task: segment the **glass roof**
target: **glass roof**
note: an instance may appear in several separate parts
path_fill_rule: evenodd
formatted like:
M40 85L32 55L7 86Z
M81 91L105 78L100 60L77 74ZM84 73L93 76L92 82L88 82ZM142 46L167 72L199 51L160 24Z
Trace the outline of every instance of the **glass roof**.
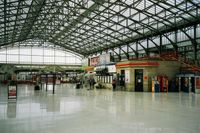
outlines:
M166 33L170 31L200 23L200 0L123 0L50 0L0 0L0 45L1 47L15 43L32 39L32 40L37 39L42 40L45 42L49 42L63 48L81 55L85 56L126 44L133 43L140 40Z

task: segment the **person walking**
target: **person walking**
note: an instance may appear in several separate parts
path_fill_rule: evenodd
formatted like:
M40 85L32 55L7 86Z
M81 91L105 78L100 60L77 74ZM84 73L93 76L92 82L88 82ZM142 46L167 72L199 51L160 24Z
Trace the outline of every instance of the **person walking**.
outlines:
M94 87L95 81L93 77L92 76L89 80L90 89L89 87L90 91L92 89L94 89Z
M114 91L116 90L116 80L115 77L112 81L113 92Z

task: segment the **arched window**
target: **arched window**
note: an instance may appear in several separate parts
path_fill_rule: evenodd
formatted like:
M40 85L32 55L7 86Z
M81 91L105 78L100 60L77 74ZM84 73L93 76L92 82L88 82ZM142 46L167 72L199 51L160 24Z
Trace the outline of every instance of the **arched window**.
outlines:
M0 49L0 63L23 64L43 64L70 65L80 65L81 63L81 57L75 54L65 50L64 48L56 46L49 44L48 45L44 43L43 45L40 45L36 43L33 44L35 45L23 45L25 44L17 45L11 45Z

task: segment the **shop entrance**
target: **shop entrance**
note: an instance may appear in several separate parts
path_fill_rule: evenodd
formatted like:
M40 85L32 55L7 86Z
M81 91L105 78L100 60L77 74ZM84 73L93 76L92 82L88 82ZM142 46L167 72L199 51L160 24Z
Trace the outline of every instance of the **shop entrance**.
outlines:
M135 91L138 92L143 92L143 69L135 69Z
M189 81L188 77L181 77L181 91L185 92L189 92Z
M121 70L121 74L119 78L120 78L120 86L125 87L125 70Z
M191 92L195 93L195 77L191 77Z

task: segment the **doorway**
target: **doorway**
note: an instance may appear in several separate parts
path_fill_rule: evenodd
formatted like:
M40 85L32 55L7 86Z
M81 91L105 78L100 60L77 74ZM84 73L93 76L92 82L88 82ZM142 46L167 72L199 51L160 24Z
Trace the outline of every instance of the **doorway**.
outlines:
M121 70L120 81L120 86L125 87L125 70Z
M189 92L189 78L187 77L181 77L181 91L185 92Z
M191 92L195 93L195 77L191 77Z
M135 69L135 91L138 92L143 92L143 69Z

